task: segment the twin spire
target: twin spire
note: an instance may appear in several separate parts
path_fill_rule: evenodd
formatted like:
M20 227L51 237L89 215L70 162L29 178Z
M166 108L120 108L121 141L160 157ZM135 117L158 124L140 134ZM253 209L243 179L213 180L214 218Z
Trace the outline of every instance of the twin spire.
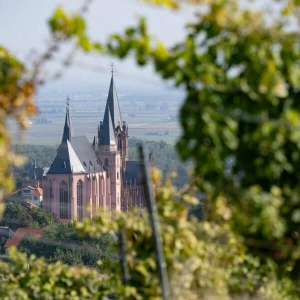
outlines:
M122 120L118 98L116 90L114 83L113 70L114 64L111 65L112 68L111 72L112 74L109 89L105 110L103 122L101 126L101 133L99 137L99 145L116 145L115 134L116 129L119 125L121 127L123 123ZM66 102L66 112L64 128L62 139L62 143L70 142L73 135L70 116L69 111L69 103L70 99L68 95ZM94 137L93 146L97 145Z

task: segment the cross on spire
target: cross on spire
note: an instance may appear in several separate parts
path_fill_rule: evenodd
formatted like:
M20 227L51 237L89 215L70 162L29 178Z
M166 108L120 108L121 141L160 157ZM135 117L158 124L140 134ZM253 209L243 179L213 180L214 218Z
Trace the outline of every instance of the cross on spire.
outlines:
M111 71L113 77L114 68L114 64L112 63L110 65L111 67Z

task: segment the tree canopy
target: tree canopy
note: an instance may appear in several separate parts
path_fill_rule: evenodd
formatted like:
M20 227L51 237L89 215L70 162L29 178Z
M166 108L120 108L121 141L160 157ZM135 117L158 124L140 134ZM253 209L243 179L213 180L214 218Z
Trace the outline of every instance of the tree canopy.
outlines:
M117 254L111 246L115 239L113 235L105 234L100 237L96 238L83 237L79 238L72 223L62 224L53 223L44 230L42 237L38 238L31 235L25 236L20 243L19 247L20 251L31 255L33 254L39 257L43 257L49 262L53 262L60 261L66 264L73 265L86 266L95 268L99 268L98 261L104 261L108 259L116 259Z
M53 214L45 212L42 208L33 206L29 203L25 202L9 201L5 204L5 210L3 216L0 220L0 226L7 226L14 231L19 227L24 227L43 228L49 225L56 223L56 219Z

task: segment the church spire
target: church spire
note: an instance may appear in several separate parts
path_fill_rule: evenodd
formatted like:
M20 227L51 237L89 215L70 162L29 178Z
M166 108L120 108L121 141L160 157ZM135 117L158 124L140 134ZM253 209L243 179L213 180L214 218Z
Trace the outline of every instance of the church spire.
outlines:
M113 71L114 66L115 65L111 64L112 69L111 72L112 73L109 90L107 100L106 106L107 104L109 107L110 112L114 129L118 126L122 126L122 120L119 103L116 90L114 83L114 79L113 75L114 69Z
M65 122L63 134L62 141L62 143L66 143L68 139L70 142L72 134L71 122L69 112L69 103L70 99L68 95L66 102L66 111Z
M110 67L111 65L111 69L112 77L113 77L114 68L114 64L112 62L111 64Z
M104 116L102 129L100 139L99 145L116 145L114 129L112 121L111 115L108 104L107 103Z

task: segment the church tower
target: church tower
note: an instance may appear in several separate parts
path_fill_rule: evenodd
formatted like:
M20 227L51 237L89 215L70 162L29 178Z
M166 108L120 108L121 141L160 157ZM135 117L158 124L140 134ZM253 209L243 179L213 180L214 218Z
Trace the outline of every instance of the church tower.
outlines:
M128 128L125 122L122 123L122 119L116 91L114 84L113 72L112 70L112 75L105 110L103 121L98 128L98 144L95 148L97 155L102 162L107 172L110 179L111 200L112 210L121 211L121 188L122 182L121 169L125 168L128 157Z
M43 205L44 209L56 215L60 222L68 222L75 219L80 220L84 218L93 218L100 208L105 212L109 212L112 217L115 211L124 211L133 206L143 207L143 196L140 179L140 161L128 161L128 126L122 119L112 70L110 85L103 119L98 126L98 133L91 144L85 136L77 136L73 134L69 110L69 100L68 98L62 139L56 155L44 179L44 198Z
M120 154L121 160L121 166L124 171L126 167L126 163L128 160L128 127L125 121L122 121L122 118L118 98L114 82L113 71L112 69L112 75L109 88L105 111L108 109L109 110L112 122L113 133L114 133L117 150ZM100 146L100 141L103 134L104 126L104 121L100 122L100 126L98 128L98 146Z

